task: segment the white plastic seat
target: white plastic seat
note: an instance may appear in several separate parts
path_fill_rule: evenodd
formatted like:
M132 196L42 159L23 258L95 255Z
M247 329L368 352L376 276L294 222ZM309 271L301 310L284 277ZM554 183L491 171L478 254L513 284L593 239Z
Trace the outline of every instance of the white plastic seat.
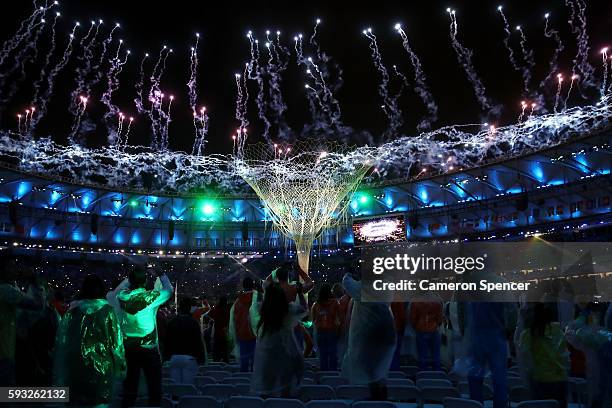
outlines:
M264 408L306 408L303 402L297 399L274 398L270 398L265 400L264 404Z
M349 385L349 381L345 378L340 376L324 376L319 379L319 384L323 385L327 385L335 388L336 387L342 385Z
M448 397L443 400L443 404L444 408L483 408L483 404L478 401L462 398L458 398Z
M411 402L416 403L419 401L420 395L419 390L415 386L411 385L391 385L387 387L388 400L392 401L401 402Z
M247 378L251 379L253 374L254 373L248 372L236 372L231 375L232 378Z
M212 384L210 385L206 385L199 388L202 394L202 395L214 397L216 399L220 401L226 401L232 396L237 395L236 386L229 384Z
M264 408L264 401L262 398L251 396L232 396L224 403L224 408Z
M407 377L413 378L415 377L417 372L419 372L419 368L416 366L402 366L401 365L400 370L405 373Z
M334 390L331 386L327 385L304 385L298 390L298 395L300 400L306 402L312 400L318 400L335 399L336 397Z
M453 387L424 387L420 389L420 394L422 402L425 403L431 402L436 403L442 403L445 398L450 397L459 399L460 395L457 389Z
M209 408L223 408L223 404L215 399L215 398L207 396L183 396L179 400L178 408L200 408L204 407Z
M236 377L226 377L228 378L224 378L221 382L223 384L234 384L232 385L241 384L250 384L250 378Z
M321 378L325 376L339 376L341 372L337 371L320 371L316 373L316 377L315 377L317 381Z
M369 389L367 386L359 385L344 385L336 387L336 396L338 399L342 399L354 401L362 400L367 398L371 395Z
M390 371L387 376L387 378L391 379L392 378L401 378L399 379L405 378L407 377L405 373L401 371Z
M306 403L306 408L350 408L350 403L346 401L342 400L313 400Z
M252 396L251 385L249 384L235 384L236 391L236 395L241 396Z
M231 373L227 371L208 370L203 374L206 376L215 378L218 382L220 382L224 379L231 376Z
M216 384L218 382L216 378L209 376L197 376L194 378L194 382L196 386L200 386L212 384Z
M353 403L352 408L396 408L396 405L391 402L385 401L361 401Z
M197 388L192 384L170 384L165 387L172 398L178 399L184 396L191 395L198 395L199 393Z
M415 386L415 383L411 380L407 378L394 378L390 379L387 379L386 384L389 386L393 385L396 386Z
M415 378L416 380L423 379L444 379L449 380L448 376L445 372L441 371L420 371L415 374Z
M559 404L558 401L554 400L528 400L530 401L526 401L520 402L517 406L517 408L559 408Z
M453 386L450 380L444 379L436 379L424 378L422 379L417 379L416 381L416 385L418 388L431 387L451 387Z

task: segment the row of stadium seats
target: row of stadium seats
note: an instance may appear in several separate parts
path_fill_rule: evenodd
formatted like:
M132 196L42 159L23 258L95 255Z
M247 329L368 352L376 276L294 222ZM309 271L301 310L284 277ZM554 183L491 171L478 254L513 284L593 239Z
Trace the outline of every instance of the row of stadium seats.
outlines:
M432 408L436 407L445 408L484 408L483 404L473 400L458 398L445 398L437 404L425 404L415 403L411 404L379 401L360 401L354 402L343 400L313 400L306 403L298 399L270 398L265 400L257 397L241 396L233 396L223 403L210 396L184 396L176 403L168 399L163 400L161 408ZM558 402L553 400L533 400L519 403L514 408L559 408ZM141 408L151 408L149 407L137 407Z

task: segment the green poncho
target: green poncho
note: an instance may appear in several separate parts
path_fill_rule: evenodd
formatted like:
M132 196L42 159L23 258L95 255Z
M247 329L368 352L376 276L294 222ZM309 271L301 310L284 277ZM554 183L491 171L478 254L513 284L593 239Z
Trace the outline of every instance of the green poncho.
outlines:
M80 300L68 311L62 320L57 334L54 376L54 385L70 387L70 403L74 405L91 405L109 402L113 395L113 384L117 378L123 377L125 373L125 364L124 349L121 331L113 308L104 299Z

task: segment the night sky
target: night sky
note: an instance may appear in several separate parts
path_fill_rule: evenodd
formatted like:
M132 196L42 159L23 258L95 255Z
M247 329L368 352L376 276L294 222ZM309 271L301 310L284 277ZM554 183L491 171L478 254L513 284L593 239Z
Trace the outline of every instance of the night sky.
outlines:
M377 36L383 59L388 68L396 63L413 84L411 65L393 25L400 21L423 65L430 87L439 107L439 119L436 127L456 123L473 123L491 119L483 116L463 71L457 63L448 35L449 20L446 7L457 9L460 42L474 50L474 64L492 100L505 106L502 117L496 120L500 125L515 121L519 113L522 87L520 74L511 69L502 41L504 33L496 2L470 0L402 2L377 1L367 2L346 1L298 2L255 1L251 2L211 1L65 1L60 2L61 19L57 26L58 50L64 50L66 38L76 19L80 20L85 31L91 19L104 19L108 30L117 21L123 26L114 39L122 38L133 54L120 77L121 87L112 100L127 114L135 116L131 143L149 144L149 123L146 117L138 116L133 103L135 82L141 57L147 51L156 57L163 43L173 48L175 53L168 58L168 68L162 82L162 89L175 96L170 134L171 149L191 151L194 136L186 88L189 72L189 51L195 40L195 31L200 33L199 105L207 106L211 119L207 153L228 153L232 147L231 134L238 124L234 116L236 91L233 77L249 58L249 44L245 34L249 29L263 39L265 30L280 30L287 46L293 47L293 37L297 32L309 37L316 18L322 18L318 37L323 49L344 68L344 85L337 95L342 107L344 122L355 129L366 130L377 136L385 129L385 117L380 108L381 101L376 91L378 76L370 57L367 40L360 31L371 26ZM534 86L547 74L553 43L544 37L544 12L550 12L552 27L560 31L566 47L561 58L562 72L569 73L575 52L575 38L567 25L568 11L563 1L521 1L503 2L505 13L512 27L521 24L535 54L537 68L534 74ZM40 124L39 135L52 134L56 140L63 141L72 123L67 110L69 91L74 88L74 66L70 63L59 79L49 114ZM599 49L612 42L612 7L609 1L589 1L588 14L592 61L598 79L602 78ZM289 125L299 130L309 118L304 87L305 75L293 60L283 83ZM0 18L0 37L4 42L33 7L29 1L3 2ZM31 83L37 76L37 64L30 64L27 70L28 80L24 81L16 98L5 109L1 119L3 128L15 128L15 113L25 108L32 94ZM404 134L416 134L416 125L425 110L412 89L408 89L400 101L405 117ZM256 88L252 82L249 110L251 140L256 141L260 126L253 101ZM100 125L86 140L88 146L98 146L104 139L104 126ZM98 93L93 92L91 108L92 117L103 112ZM513 48L520 59L519 36L513 32ZM585 101L575 97L570 104L581 104ZM555 83L549 86L554 95Z

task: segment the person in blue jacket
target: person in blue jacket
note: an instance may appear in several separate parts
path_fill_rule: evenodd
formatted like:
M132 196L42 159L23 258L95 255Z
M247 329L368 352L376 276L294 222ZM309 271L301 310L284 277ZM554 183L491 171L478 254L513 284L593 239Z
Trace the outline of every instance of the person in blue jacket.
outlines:
M505 332L505 303L473 302L468 305L468 327L471 332L471 343L470 352L472 360L468 373L468 378L470 398L478 401L483 402L483 381L487 366L491 372L494 393L493 408L505 408L507 404L507 357L508 353Z

